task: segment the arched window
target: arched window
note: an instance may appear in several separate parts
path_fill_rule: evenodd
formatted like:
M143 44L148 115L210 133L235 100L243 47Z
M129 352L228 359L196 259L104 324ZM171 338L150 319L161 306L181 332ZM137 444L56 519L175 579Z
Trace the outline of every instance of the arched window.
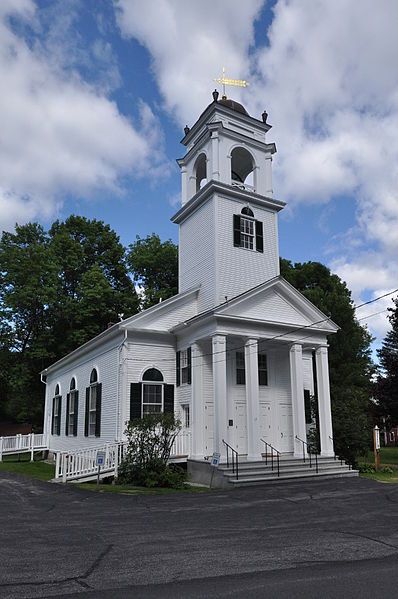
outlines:
M146 381L164 381L163 376L161 372L157 369L155 368L151 368L147 370L146 370L142 378Z
M198 156L198 157L195 163L195 168L194 168L196 183L196 187L195 192L198 192L207 182L207 162L206 155L203 153Z
M76 380L74 376L70 382L69 393L67 394L66 417L65 434L68 436L77 436L78 416L78 391L76 388Z
M98 382L98 374L96 368L91 371L90 378L90 386L86 388L86 399L85 422L85 436L94 437L100 437L101 423L101 408L102 388L102 384Z
M256 251L257 252L263 253L264 249L263 232L263 222L255 220L253 210L248 206L246 206L241 209L241 214L233 214L233 232L234 246Z
M241 210L241 214L254 218L254 214L250 207L246 206Z
M60 386L58 383L55 387L55 391L53 399L52 421L51 432L52 435L60 435L61 417L61 411L62 397L60 393Z
M165 383L163 375L157 368L151 367L146 370L142 376L142 382L136 383L131 383L130 394L130 420L139 419L147 415L165 413L174 413L174 385Z
M231 181L232 185L244 189L248 189L254 192L253 181L254 162L250 153L245 148L237 147L232 150L231 155Z
M90 384L96 383L98 380L98 374L96 369L95 368L91 371L90 378Z

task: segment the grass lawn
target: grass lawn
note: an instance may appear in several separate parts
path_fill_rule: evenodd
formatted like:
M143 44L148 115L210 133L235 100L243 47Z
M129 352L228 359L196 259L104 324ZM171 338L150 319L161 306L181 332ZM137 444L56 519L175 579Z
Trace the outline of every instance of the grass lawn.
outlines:
M11 472L20 474L45 481L51 480L54 476L55 469L54 466L36 458L34 462L30 462L30 453L24 453L24 454L8 456L3 456L3 460L0 464L0 472Z
M379 481L380 482L398 484L398 447L382 447L380 450L380 467L381 471L375 472L362 472L360 475L361 477ZM370 451L358 461L361 466L374 466L374 453ZM384 472L382 471L385 466L393 472Z

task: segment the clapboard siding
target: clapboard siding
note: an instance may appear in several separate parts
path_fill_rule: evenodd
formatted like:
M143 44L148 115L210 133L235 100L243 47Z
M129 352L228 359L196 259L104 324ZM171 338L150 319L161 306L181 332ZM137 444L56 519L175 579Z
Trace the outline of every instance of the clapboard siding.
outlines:
M244 303L244 317L249 318L285 323L290 323L306 325L311 322L289 302L273 289L270 289L267 293L260 298L256 297L251 298ZM237 313L239 309L239 305L231 308L231 312Z
M197 301L196 297L190 295L183 303L170 306L164 304L160 304L159 309L155 311L148 311L147 315L144 311L140 317L133 320L128 326L129 330L146 328L153 330L164 331L168 331L175 326L191 318L197 314Z
M198 304L199 313L215 305L215 256L213 199L204 204L186 221L180 225L179 268L179 291L183 292L200 284L201 288L199 293Z
M82 358L81 356L74 361L51 372L47 377L46 394L46 413L45 422L46 430L51 433L52 403L51 399L54 395L56 385L59 384L62 398L60 435L49 435L49 450L54 451L71 451L82 448L96 446L105 442L114 442L116 433L117 413L117 391L119 344L114 339L112 343L104 344L100 351L93 350ZM86 389L90 384L90 373L95 366L98 372L98 382L102 384L101 437L84 437L85 411L85 401ZM66 412L66 395L69 390L72 377L76 378L76 388L79 392L78 419L78 436L65 436Z
M279 271L279 264L277 230L277 215L273 212L257 206L252 206L255 218L263 223L264 239L264 253L233 246L233 214L240 214L242 209L245 205L244 203L218 196L216 203L216 211L217 253L218 303L225 301L225 297L232 298L278 275Z

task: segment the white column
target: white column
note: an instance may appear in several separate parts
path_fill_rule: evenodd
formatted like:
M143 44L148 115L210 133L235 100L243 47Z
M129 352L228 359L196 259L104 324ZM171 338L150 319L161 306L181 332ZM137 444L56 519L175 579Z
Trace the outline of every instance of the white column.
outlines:
M265 161L265 195L269 197L273 197L272 176L272 158L270 155Z
M259 391L258 368L258 344L257 339L247 339L245 343L245 365L246 387L246 404L247 426L247 434L248 460L261 460L259 423Z
M191 424L192 438L192 453L191 457L194 459L203 459L204 455L204 409L203 386L203 358L202 353L198 344L194 343L191 347L192 355L192 381L191 385L192 391L192 420Z
M187 181L187 167L182 165L181 170L181 192L182 200L181 205L183 205L187 202L188 198L188 191L187 186L188 188Z
M213 377L214 424L214 451L220 453L223 457L226 454L225 447L222 442L223 438L228 443L227 424L227 385L226 362L226 336L222 335L215 335L212 339L212 355Z
M212 144L212 161L211 178L216 181L220 180L219 163L219 139L218 132L213 132L211 136ZM210 180L209 173L207 173L207 177L208 181Z
M290 347L290 367L291 389L292 401L293 421L294 455L297 457L302 457L303 453L303 446L301 442L296 439L296 436L306 442L306 424L305 419L304 396L303 370L302 349L301 344L295 343Z
M319 420L319 429L321 452L321 456L334 456L332 420L331 413L330 390L328 359L328 348L323 346L317 349L315 353L317 388Z

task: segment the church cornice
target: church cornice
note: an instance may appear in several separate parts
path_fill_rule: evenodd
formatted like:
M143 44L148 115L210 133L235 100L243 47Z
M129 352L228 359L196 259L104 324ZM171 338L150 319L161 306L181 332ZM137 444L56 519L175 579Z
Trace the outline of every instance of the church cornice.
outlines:
M249 124L265 132L265 133L270 130L272 126L248 115L235 111L228 107L218 102L212 102L200 116L193 126L180 142L186 146L190 144L200 129L201 126L208 121L209 117L216 111L229 118L232 118L238 122Z
M278 212L286 206L285 202L257 194L248 190L244 190L215 180L211 180L200 190L183 206L176 213L170 220L174 223L179 224L185 220L188 216L202 204L209 200L215 194L217 194L240 201L244 203L250 202L251 204L260 206Z

